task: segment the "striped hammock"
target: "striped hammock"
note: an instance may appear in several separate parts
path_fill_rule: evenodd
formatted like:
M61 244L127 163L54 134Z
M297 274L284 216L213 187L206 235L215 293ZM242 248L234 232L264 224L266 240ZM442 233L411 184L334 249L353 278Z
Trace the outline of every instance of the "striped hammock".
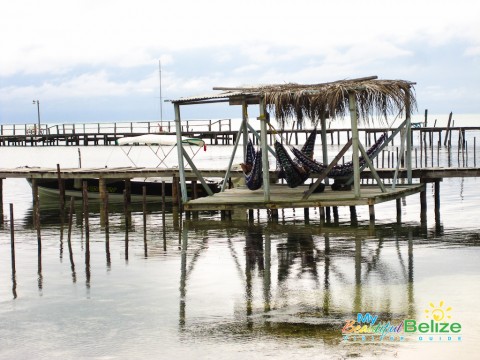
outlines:
M311 173L322 173L328 166L304 155L302 152L297 149L292 148L292 152L304 168L308 169ZM351 161L344 164L334 166L330 171L327 176L331 178L348 176L353 173L353 162ZM383 133L377 140L366 152L370 159L373 155L386 139L386 133ZM361 156L359 159L360 168L366 164L366 160Z
M277 158L277 167L278 177L286 180L288 186L292 188L296 187L304 183L308 179L310 171L303 166L298 160L291 158L282 144L277 141L274 145ZM316 128L310 134L302 148L299 150L306 158L313 158L313 154L316 137Z
M262 168L262 150L255 151L253 144L250 139L247 145L247 150L245 162L242 167L245 177L247 188L251 190L256 190L260 188L263 183Z

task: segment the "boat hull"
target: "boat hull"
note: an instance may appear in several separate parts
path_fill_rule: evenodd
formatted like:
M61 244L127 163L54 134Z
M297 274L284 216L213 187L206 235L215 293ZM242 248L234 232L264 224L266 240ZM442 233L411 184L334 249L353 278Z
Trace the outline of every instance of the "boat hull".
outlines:
M172 193L173 187L171 182L165 182L165 193L162 197L162 181L156 181L130 180L131 196L131 202L138 202L143 200L143 187L146 186L147 201L152 202L161 202L163 198L168 202L172 202ZM87 181L88 199L100 199L99 186L99 179L88 179L84 180L76 179L64 179L65 193L65 198L73 197L78 198L82 198L82 181ZM40 197L58 201L60 193L57 179L37 179L38 190ZM121 180L106 180L106 188L110 202L117 201L123 201L123 195L125 188L125 182ZM207 193L201 184L197 184L197 197L207 196ZM219 187L217 183L209 183L208 185L213 192L219 192ZM192 198L193 190L193 186L187 186L187 194L188 198ZM31 186L31 179L28 180Z

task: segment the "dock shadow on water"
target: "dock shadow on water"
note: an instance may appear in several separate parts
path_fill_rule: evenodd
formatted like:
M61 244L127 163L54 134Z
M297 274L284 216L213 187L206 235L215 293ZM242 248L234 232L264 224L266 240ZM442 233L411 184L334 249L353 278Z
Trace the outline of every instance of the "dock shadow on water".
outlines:
M220 358L273 357L283 359L309 356L313 358L338 359L353 357L410 358L417 354L435 354L436 358L447 358L455 353L469 355L479 347L467 337L459 344L423 344L412 337L401 340L396 332L394 340L366 341L346 339L342 331L349 320L357 320L357 314L377 316L378 322L398 325L406 319L423 320L431 304L438 305L441 301L453 308L452 317L463 326L466 335L480 332L474 299L466 295L479 292L479 234L473 230L430 228L419 222L386 222L373 226L361 222L354 226L337 221L307 224L291 221L278 223L222 221L219 213L206 213L185 221L175 208L169 207L164 216L154 204L145 208L135 203L129 208L127 221L123 206L109 206L107 229L102 223L99 206L90 203L88 249L82 207L78 201L67 214L65 224L72 217L70 228L59 221L58 208L42 208L40 215L43 245L41 258L37 259L33 209L27 209L23 218L16 219L16 271L14 275L3 265L0 284L1 315L6 325L0 331L0 358L16 357L33 358L35 354L24 344L36 344L43 358L61 353L67 358L98 357L105 354L113 358L149 357L160 354L164 357L189 358ZM1 229L0 262L8 263L9 245L7 228ZM51 338L37 339L39 329L50 331ZM17 350L4 346L6 341L15 343Z

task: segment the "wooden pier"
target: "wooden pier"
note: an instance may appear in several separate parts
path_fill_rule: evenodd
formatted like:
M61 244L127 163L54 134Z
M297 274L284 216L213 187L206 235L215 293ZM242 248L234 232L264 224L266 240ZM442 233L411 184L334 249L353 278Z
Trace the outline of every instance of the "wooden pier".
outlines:
M352 191L332 191L328 185L323 193L315 193L306 200L302 199L304 192L308 189L307 185L292 189L283 184L271 184L271 197L268 202L264 202L262 189L251 191L243 187L229 189L211 196L190 200L183 204L184 210L191 211L201 211L205 210L226 211L245 210L262 209L274 210L285 208L305 208L316 207L323 208L343 206L369 206L370 220L375 218L374 206L385 201L397 200L397 211L399 198L415 194L420 194L422 211L426 211L425 183L435 182L435 214L439 213L440 205L439 184L444 178L475 177L480 177L480 168L413 168L412 177L418 181L411 185L401 184L396 185L394 189L386 185L387 192L383 192L375 185L367 185L373 178L372 174L368 169L361 172L362 183L360 197L355 197ZM127 180L135 178L170 178L177 182L179 178L179 169L167 169L136 167L95 168L33 168L26 167L9 169L0 168L0 204L3 204L3 179L13 178L38 179L105 179ZM200 169L201 175L211 178L223 178L226 170ZM396 169L377 169L378 176L383 179L393 179ZM194 171L186 169L185 174L188 181L196 182L198 178ZM400 169L398 173L398 179L406 179L408 175L406 169ZM244 176L241 171L232 170L229 174L231 178ZM270 179L276 179L277 175L275 171L271 171L269 175ZM0 206L0 214L3 214L3 206Z
M115 145L117 140L124 137L138 136L148 134L158 134L175 135L175 125L172 120L164 123L154 122L93 123L44 125L39 131L31 124L0 125L0 146L110 146ZM234 145L239 132L232 129L232 119L222 119L220 120L183 120L181 127L183 136L201 138L210 145ZM448 146L455 142L465 145L465 139L467 135L480 133L480 127L432 127L419 126L411 128L412 134L412 143L421 146ZM272 130L267 128L267 135L271 143L277 133L286 140L288 144L297 145L303 144L306 139L313 129L309 128L299 129L294 126L290 128ZM325 140L331 145L339 145L348 141L352 135L352 130L348 128L330 128L325 130L327 135ZM359 136L367 146L376 142L377 137L384 133L390 134L395 130L391 128L375 127L377 128L358 128ZM258 139L253 140L258 143Z

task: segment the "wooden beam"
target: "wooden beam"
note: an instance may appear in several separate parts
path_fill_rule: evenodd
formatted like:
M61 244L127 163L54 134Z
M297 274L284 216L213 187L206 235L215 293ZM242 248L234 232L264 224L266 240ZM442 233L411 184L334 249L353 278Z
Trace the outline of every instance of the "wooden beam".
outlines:
M349 92L349 107L351 120L352 138L352 152L353 160L354 182L354 191L355 197L360 197L360 178L359 155L359 138L358 131L357 108L355 93L353 92Z
M261 128L261 132L260 136L261 138L262 160L263 179L264 199L265 203L270 201L270 187L269 166L268 155L267 151L268 147L267 138L267 130L266 125L269 120L267 117L266 110L265 101L262 99L260 103L260 107L259 112L260 116L259 117Z
M358 145L361 153L364 158L367 165L370 169L373 177L374 177L382 192L386 192L385 186L384 185L378 174L375 169L368 155L363 147L363 146L360 142Z
M327 177L331 169L335 166L352 144L352 139L350 139L341 150L334 159L328 166L320 175L317 179L314 184L312 184L308 191L305 194L302 199L307 200L312 194L316 189L321 182Z
M180 105L175 103L174 106L175 115L176 135L177 142L178 158L178 164L180 179L181 195L183 203L187 202L188 198L186 184L185 173L183 152L183 148L181 134L181 124L180 109Z

